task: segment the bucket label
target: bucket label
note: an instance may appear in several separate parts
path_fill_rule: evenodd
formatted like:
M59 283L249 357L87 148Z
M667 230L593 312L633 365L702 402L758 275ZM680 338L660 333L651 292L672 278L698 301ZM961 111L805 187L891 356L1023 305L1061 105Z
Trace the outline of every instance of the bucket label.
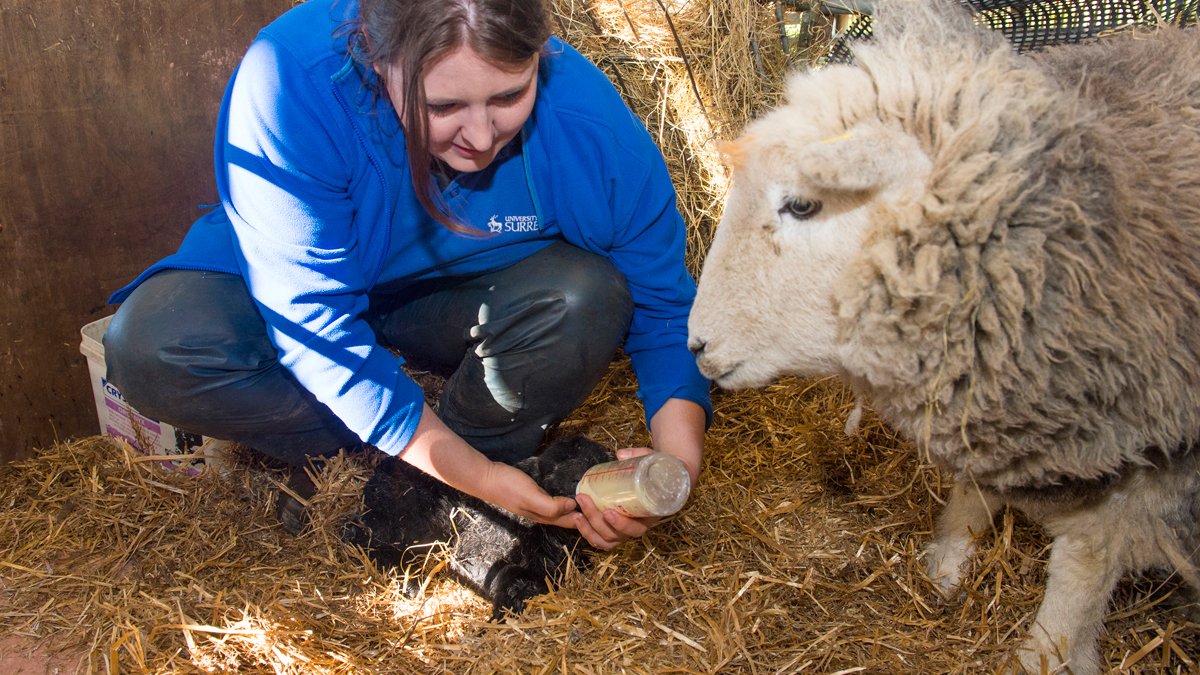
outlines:
M186 458L172 459L165 458L160 462L163 467L195 474L202 468L204 460L198 453L209 439L199 434L191 433L142 414L132 407L118 388L107 380L103 344L103 338L111 316L87 324L81 330L80 352L86 357L100 433L122 440L143 453L156 456L188 455Z
M133 446L145 452L160 452L166 454L181 454L190 452L204 443L203 436L172 427L140 413L129 405L119 390L106 379L101 379L104 394L105 416L104 433L124 439Z
M159 422L140 414L126 404L119 391L105 380L104 387L107 412L105 430L109 435L122 438L135 447L140 447L143 451L161 447L162 426Z

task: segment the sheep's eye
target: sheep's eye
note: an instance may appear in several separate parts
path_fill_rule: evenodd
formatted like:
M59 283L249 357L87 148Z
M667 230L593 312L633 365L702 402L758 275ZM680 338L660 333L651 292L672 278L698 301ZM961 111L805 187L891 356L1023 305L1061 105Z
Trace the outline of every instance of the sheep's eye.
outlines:
M778 211L781 215L785 214L800 220L811 218L821 211L822 205L821 201L813 201L801 199L788 199Z

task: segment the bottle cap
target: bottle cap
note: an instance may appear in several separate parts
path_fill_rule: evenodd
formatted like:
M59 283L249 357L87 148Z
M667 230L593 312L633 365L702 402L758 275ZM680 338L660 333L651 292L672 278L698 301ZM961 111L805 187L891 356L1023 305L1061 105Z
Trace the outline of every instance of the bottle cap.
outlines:
M603 463L591 467L580 480L575 494L587 494L599 510L613 509L629 517L668 516L681 509L689 497L691 480L685 463L673 455L658 452L626 459Z
M646 456L641 466L643 474L641 480L643 501L651 515L662 516L674 514L684 506L690 494L690 477L685 463L675 456L665 453L654 453Z

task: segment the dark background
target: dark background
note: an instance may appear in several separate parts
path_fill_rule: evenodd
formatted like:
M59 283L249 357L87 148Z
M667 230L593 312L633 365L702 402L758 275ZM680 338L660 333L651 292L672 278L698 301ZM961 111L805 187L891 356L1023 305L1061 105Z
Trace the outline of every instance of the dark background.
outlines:
M174 250L202 206L216 201L212 165L212 135L221 95L229 75L257 31L296 0L206 0L202 2L104 0L82 3L59 0L0 0L0 271L0 462L27 457L59 440L99 433L86 359L79 352L81 326L114 312L105 299L157 258Z

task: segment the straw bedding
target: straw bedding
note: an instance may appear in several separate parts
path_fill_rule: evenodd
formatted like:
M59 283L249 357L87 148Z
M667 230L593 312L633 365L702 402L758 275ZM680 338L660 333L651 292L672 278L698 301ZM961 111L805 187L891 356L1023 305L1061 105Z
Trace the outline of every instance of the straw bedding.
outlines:
M370 467L338 457L319 470L310 529L300 538L285 533L273 512L282 473L243 450L196 474L173 469L109 438L87 437L43 449L31 460L0 467L0 652L31 649L43 672L82 660L82 669L116 672L645 673L1007 673L1015 667L1008 650L1019 641L1040 600L1048 540L1017 514L1001 513L995 531L984 535L961 597L941 602L918 561L943 492L939 474L867 413L857 436L842 432L854 402L840 384L792 379L755 392L716 392L705 469L687 507L642 538L608 554L593 553L589 571L570 570L561 586L531 601L524 614L490 623L490 605L440 573L446 562L437 552L409 578L378 567L339 537L341 520L359 508ZM714 139L734 136L747 119L773 101L782 69L771 5L736 1L556 0L560 31L608 72L665 148L693 237L689 263L698 270L724 195L725 175L715 160ZM1170 607L1182 589L1171 579L1126 580L1115 597L1102 650L1109 663L1128 672L1196 672L1200 655L1200 627ZM589 400L555 433L583 433L614 448L648 443L628 361L621 358ZM402 592L410 580L422 588L414 598Z
M593 554L593 568L532 601L523 615L489 623L490 606L438 571L445 561L434 554L427 569L413 571L423 592L409 599L400 572L376 569L363 554L338 539L340 519L359 505L367 467L335 459L320 471L312 530L298 539L283 532L272 511L281 474L243 452L219 472L174 473L113 440L97 436L53 446L31 461L0 467L5 494L0 505L0 623L3 634L38 639L45 654L58 649L84 656L90 668L131 672L569 672L588 673L985 672L1011 669L1007 650L1037 608L1047 542L1033 526L1006 512L982 543L963 597L942 604L922 571L916 555L927 538L940 487L937 471L925 465L868 414L859 435L846 437L841 426L853 403L839 384L785 380L763 392L718 394L706 468L686 510L613 554ZM1180 587L1170 580L1127 581L1116 598L1103 648L1110 664L1128 663L1133 672L1188 672L1196 669L1198 627L1168 608ZM584 433L615 446L647 442L632 403L635 381L622 360L588 403L559 430Z

